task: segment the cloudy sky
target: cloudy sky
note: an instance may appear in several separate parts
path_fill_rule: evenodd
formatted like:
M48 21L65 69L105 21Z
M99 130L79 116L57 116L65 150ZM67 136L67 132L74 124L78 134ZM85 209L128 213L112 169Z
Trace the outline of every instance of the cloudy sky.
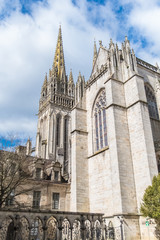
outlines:
M101 39L104 46L108 46L111 38L119 44L124 41L125 36L127 35L135 52L138 57L155 65L156 61L160 64L160 0L76 0L0 0L0 140L14 135L23 140L30 136L34 141L36 134L38 106L41 88L45 74L49 69L52 66L58 33L59 23L62 27L63 43L67 75L72 68L74 77L74 81L76 81L79 71L88 79L91 72L93 52L94 37L98 43Z

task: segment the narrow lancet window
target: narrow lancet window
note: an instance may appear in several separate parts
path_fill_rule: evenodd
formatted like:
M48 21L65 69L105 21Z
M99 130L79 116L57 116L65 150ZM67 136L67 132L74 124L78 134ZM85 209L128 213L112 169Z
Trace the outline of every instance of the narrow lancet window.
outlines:
M103 147L103 140L102 127L102 123L101 110L99 112L99 124L100 138L100 145L102 149Z
M96 135L96 150L99 150L99 145L98 132L98 121L97 114L95 114L95 121Z
M104 134L104 142L106 147L108 145L107 136L107 131L106 118L106 111L107 110L103 109L103 120Z
M95 150L98 151L98 150L103 148L107 146L108 145L107 136L107 132L106 115L106 108L105 110L106 105L106 101L105 90L102 90L99 94L97 98L96 99L95 104L93 109L94 121L94 134Z
M60 126L61 120L60 116L57 116L56 129L56 145L59 146L60 144Z
M66 117L64 120L64 160L67 160L67 156L68 142L68 120Z
M159 120L159 116L157 106L156 99L153 91L150 87L146 85L145 88L147 100L149 113L150 117L155 119Z

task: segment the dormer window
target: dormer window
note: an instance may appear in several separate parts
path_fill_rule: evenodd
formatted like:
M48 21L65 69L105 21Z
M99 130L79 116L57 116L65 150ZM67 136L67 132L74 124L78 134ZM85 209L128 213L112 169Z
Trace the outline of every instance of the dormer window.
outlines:
M57 181L59 180L59 171L55 171L54 174L54 180Z
M38 179L41 179L41 168L36 168L36 175L35 173L36 177L35 175L36 179L40 180Z

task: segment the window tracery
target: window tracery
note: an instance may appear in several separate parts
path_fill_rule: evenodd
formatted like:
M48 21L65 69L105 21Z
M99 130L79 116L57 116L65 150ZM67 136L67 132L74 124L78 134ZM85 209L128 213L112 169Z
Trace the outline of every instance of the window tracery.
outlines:
M155 119L159 120L159 116L157 106L156 99L153 91L149 86L145 85L145 90L148 104L148 108L150 117Z
M107 146L108 145L107 136L107 132L106 115L106 99L105 90L103 89L99 94L97 98L96 99L95 104L93 110L94 119L95 129L95 137L94 135L95 141L95 150L97 151Z

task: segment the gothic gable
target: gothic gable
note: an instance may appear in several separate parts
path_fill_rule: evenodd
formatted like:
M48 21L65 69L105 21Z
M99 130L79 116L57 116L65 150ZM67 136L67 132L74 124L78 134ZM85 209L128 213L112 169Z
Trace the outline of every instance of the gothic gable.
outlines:
M102 72L101 71L106 65L108 56L108 52L107 49L103 48L105 47L100 46L97 56L96 61L95 61L91 75L91 79L95 74Z

